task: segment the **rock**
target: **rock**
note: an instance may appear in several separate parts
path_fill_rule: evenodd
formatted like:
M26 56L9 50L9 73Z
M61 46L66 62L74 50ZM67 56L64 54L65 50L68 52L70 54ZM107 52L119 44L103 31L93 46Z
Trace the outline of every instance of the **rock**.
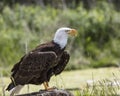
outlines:
M25 94L17 95L15 96L75 96L73 94L66 90L62 89L54 89L52 90L47 91L45 90L41 90L38 92L29 93Z

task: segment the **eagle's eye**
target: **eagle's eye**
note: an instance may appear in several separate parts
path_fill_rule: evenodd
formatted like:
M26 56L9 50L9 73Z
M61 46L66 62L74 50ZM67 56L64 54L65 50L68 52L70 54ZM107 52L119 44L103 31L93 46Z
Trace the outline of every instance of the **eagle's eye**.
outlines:
M71 31L69 30L65 30L65 32Z

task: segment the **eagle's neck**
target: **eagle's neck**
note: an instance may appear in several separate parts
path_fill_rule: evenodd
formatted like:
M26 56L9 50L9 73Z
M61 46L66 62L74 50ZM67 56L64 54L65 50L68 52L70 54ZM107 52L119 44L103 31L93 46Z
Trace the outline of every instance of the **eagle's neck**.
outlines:
M66 44L67 46L68 35L63 33L61 35L60 33L58 34L56 33L54 38L53 41L59 45L61 49L65 48Z

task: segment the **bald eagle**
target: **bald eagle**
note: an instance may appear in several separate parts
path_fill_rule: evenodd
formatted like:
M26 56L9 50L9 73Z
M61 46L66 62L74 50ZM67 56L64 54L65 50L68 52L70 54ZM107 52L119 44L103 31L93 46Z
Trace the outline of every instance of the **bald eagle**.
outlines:
M10 91L10 96L14 96L13 95L18 93L22 87L26 84L33 84L38 85L43 84L45 88L45 90L49 90L50 86L49 88L48 82L50 81L51 76L60 74L63 71L67 64L69 60L70 56L65 49L67 44L68 36L69 34L73 36L75 36L77 33L78 32L74 29L69 28L65 27L63 28L59 28L56 32L54 37L53 40L47 43L42 44L38 46L34 49L28 53L23 56L18 63L16 63L13 67L11 71L12 72L11 77L11 82L8 86L6 90Z

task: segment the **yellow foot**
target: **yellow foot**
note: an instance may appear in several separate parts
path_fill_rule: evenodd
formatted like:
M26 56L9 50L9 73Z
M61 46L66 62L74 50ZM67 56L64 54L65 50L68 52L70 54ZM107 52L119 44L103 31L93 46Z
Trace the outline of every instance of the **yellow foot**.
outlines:
M48 82L44 82L43 84L45 88L45 90L50 91L51 91L53 90L58 88L54 87L49 87L49 86Z
M51 91L57 89L56 87L46 87L48 88L44 90Z

